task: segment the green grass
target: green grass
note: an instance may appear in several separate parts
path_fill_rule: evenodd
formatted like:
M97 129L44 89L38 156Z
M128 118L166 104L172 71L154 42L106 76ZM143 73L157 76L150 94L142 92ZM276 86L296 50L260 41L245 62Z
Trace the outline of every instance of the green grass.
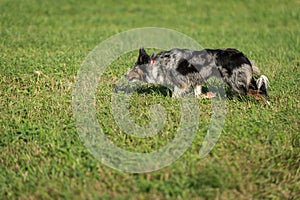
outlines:
M0 161L0 199L7 199L90 199L278 199L300 199L300 144L299 111L300 107L299 80L300 74L299 57L300 47L299 38L300 4L297 0L275 1L213 1L138 1L84 1L64 0L60 1L16 0L0 0ZM76 131L72 114L72 91L78 70L90 51L105 39L117 33L139 27L151 27L169 28L179 31L193 38L204 47L211 48L233 47L242 51L257 63L263 73L271 80L270 97L271 106L266 106L252 99L238 100L227 100L227 116L221 137L212 152L204 159L198 159L198 153L210 120L210 102L205 100L199 100L200 120L199 130L193 144L183 156L171 165L155 172L142 174L121 173L102 164L89 153L82 143ZM147 89L148 93L134 94L131 103L132 107L131 114L138 124L143 125L150 121L148 111L150 106L159 102L168 110L168 121L160 135L147 140L125 137L114 121L110 109L110 97L113 85L130 67L136 59L136 51L120 57L111 65L103 76L97 92L97 115L108 138L124 149L140 152L145 152L160 148L175 136L179 115L178 102L152 87Z

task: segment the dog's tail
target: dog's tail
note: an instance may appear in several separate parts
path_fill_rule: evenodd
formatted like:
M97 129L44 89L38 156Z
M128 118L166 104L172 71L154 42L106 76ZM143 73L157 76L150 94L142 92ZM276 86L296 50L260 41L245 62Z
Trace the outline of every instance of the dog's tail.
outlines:
M261 75L256 81L253 79L254 85L255 83L255 88L258 92L259 94L264 95L267 97L268 97L268 93L267 90L270 84L269 85L269 80L265 75ZM250 60L252 66L253 74L255 75L259 75L260 73L260 71L258 67L256 66L254 61L252 60Z
M267 77L265 75L261 75L256 81L257 91L258 89L259 93L264 95L268 97L268 93L267 90L269 86L269 81Z

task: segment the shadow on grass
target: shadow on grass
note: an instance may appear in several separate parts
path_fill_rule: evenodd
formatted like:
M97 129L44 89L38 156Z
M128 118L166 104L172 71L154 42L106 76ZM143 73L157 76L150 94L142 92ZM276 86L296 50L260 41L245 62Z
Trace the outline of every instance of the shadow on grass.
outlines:
M217 93L223 97L221 98L225 98L230 101L239 102L250 102L259 104L268 105L268 101L271 99L268 97L261 96L259 99L254 96L237 95L231 90L226 86L222 89L221 90L219 86L209 85L203 85L202 88L202 93L205 94L209 92ZM123 86L116 86L115 84L115 91L122 91L128 93L133 92L139 95L146 94L146 95L150 95L168 97L172 97L172 90L167 87L161 85L145 84L146 85L139 86L137 89L133 90L132 89L129 85ZM193 95L193 91L191 87L190 90L184 95Z
M139 94L153 94L162 96L166 97L170 97L172 96L172 92L169 88L159 85L147 85L149 86L142 87L136 90L138 91L135 91Z

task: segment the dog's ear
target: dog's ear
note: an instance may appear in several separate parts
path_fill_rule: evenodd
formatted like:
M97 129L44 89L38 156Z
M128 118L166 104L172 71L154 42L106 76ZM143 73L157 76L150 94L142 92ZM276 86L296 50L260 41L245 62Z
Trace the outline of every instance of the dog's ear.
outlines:
M150 58L153 59L155 58L156 54L154 53L153 52Z
M139 51L139 56L137 62L138 65L145 64L149 63L150 61L150 57L147 53L144 48L140 48Z
M139 51L139 55L147 55L147 54L144 48L140 48Z

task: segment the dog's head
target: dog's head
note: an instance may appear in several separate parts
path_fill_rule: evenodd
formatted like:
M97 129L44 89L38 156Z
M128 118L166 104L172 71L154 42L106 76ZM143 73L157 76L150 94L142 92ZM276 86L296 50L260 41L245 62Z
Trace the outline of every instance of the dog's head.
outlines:
M134 65L133 69L126 74L125 77L131 82L139 81L143 81L146 82L146 76L149 71L148 67L151 62L151 58L142 47L140 50L139 48L139 55L137 61Z

